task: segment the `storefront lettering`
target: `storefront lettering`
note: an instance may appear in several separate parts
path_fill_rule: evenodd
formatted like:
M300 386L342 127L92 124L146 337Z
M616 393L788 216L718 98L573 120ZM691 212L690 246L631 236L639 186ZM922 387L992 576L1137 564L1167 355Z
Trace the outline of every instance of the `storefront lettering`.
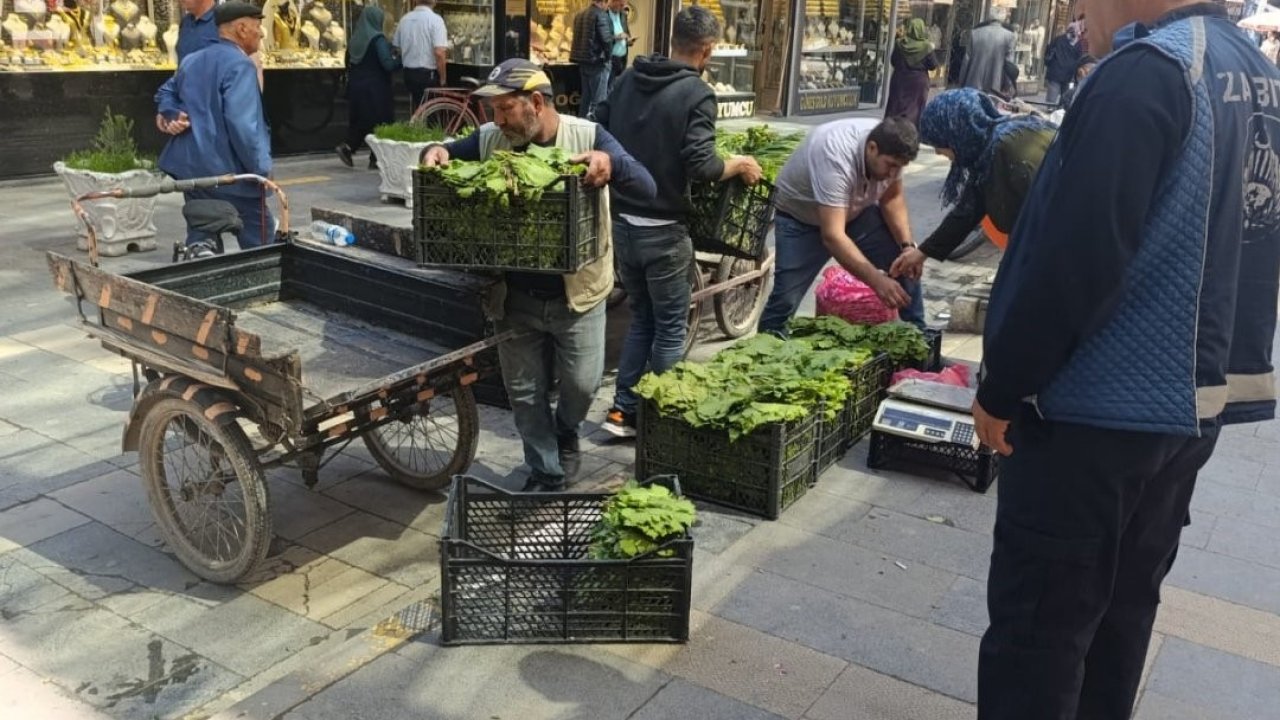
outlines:
M747 118L754 117L755 113L755 100L744 100L740 101L722 102L718 103L718 118L722 119L741 118Z
M799 112L804 113L816 113L841 110L856 109L859 101L859 92L852 90L828 93L814 94L802 93L799 99Z

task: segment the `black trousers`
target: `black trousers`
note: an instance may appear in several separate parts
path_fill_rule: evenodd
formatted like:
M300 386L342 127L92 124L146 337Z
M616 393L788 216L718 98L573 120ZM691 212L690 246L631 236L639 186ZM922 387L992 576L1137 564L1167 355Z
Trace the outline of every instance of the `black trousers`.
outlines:
M981 641L979 664L979 720L1128 720L1131 714L1159 602L1159 589L1174 560L1198 472L1210 458L1219 435L1215 428L1199 438L1115 431L1041 420L1031 405L1024 405L1009 432L1014 454L1002 462L988 598L991 625Z
M440 83L438 71L424 68L404 68L404 82L411 95L411 112L416 111L421 104L428 88L438 87Z

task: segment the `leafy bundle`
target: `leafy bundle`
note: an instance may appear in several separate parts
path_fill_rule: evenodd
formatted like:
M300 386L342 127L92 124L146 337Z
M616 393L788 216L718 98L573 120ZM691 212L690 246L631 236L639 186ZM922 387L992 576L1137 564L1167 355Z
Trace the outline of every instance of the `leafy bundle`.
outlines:
M532 202L539 200L547 190L563 189L563 175L581 175L586 169L585 165L571 163L568 155L562 148L531 145L526 152L496 151L489 159L482 161L453 161L442 167L427 168L427 172L438 176L443 183L453 188L460 198L477 198L495 201L500 207L509 207L514 199Z
M670 540L683 536L695 521L696 511L692 502L673 494L667 488L657 484L642 486L632 480L606 501L601 519L593 531L589 554L590 559L629 559L651 552ZM673 553L672 549L658 551L660 557L670 557Z
M662 375L647 374L635 387L636 394L653 401L662 415L680 417L692 426L728 430L731 442L767 424L800 420L821 406L830 419L836 415L852 391L847 372L872 360L873 353L866 349L817 349L807 341L784 341L769 335L757 335L721 352L706 364L681 362Z
M748 155L754 157L760 163L765 179L773 182L784 165L805 137L803 132L783 134L765 125L758 125L741 132L718 130L716 136L716 144L717 154L724 158L733 155Z
M888 353L896 366L927 360L930 352L930 346L923 333L916 326L903 322L893 322L876 325L853 325L836 316L801 317L797 316L790 321L789 328L792 337L804 340L818 349L859 348Z
M442 128L435 126L429 126L418 123L406 122L396 122L377 125L373 131L374 136L382 140L418 143L440 142L446 138Z
M72 168L102 173L122 173L137 169L150 169L154 164L150 159L140 156L133 135L134 124L132 120L123 115L113 115L108 105L90 149L73 152L64 159L65 165Z

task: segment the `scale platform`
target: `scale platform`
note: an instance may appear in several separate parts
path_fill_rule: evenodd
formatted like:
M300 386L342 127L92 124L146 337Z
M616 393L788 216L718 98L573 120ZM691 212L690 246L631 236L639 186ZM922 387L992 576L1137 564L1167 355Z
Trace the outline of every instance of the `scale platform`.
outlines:
M893 386L888 391L889 397L881 403L873 422L873 429L897 436L929 443L947 443L965 446L977 451L979 444L970 410L976 394L974 389L907 379Z

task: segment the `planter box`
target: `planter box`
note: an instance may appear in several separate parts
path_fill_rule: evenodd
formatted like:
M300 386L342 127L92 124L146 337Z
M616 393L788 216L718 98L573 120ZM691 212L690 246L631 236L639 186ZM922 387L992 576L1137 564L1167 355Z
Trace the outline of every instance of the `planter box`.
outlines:
M156 230L153 220L156 197L145 198L105 199L86 202L82 205L92 221L97 236L99 253L104 256L119 256L131 251L137 252L154 250ZM102 173L70 168L60 161L52 166L62 180L72 199L89 192L150 185L159 181L162 176L150 170L135 170L120 174ZM88 233L77 217L78 236L77 247L84 252L88 250Z
M418 164L421 151L431 143L423 142L410 142L381 139L371 134L364 139L377 159L381 181L379 191L384 202L392 198L402 199L410 209L413 204L413 178L412 171Z

